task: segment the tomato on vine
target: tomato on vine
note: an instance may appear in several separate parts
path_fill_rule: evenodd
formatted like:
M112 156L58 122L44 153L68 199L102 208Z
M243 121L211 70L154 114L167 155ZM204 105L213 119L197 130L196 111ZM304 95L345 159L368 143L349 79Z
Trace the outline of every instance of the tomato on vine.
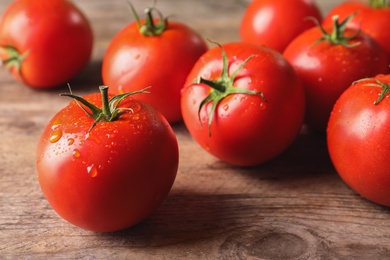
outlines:
M151 214L160 204L164 200L171 188L175 179L178 167L178 145L175 134L166 119L155 109L147 103L134 99L130 95L143 93L143 91L121 94L116 96L108 95L108 87L102 86L99 93L90 94L82 98L71 94L62 94L75 99L53 117L44 129L38 143L36 155L36 163L38 178L42 191L52 208L62 217L69 222L84 229L101 232L115 231L127 228L136 224Z
M88 20L78 7L71 2L66 0L49 1L45 0L21 0L17 1L13 1L3 14L0 20L0 59L2 64L9 69L13 76L24 84L33 88L43 89L55 87L68 82L76 76L88 63L91 55L93 44L93 32Z
M303 89L300 80L291 66L280 53L266 47L243 43L227 43L213 48L201 56L188 76L186 83L182 91L181 105L184 122L193 138L207 151L219 159L231 164L242 166L248 166L260 164L276 157L289 147L300 131L304 114L305 101Z
M304 85L306 96L306 115L305 122L310 128L324 133L332 109L334 104L343 91L353 82L361 78L373 76L382 73L387 73L389 70L389 61L383 48L371 37L362 31L350 28L347 25L354 15L350 15L347 19L340 21L337 15L333 17L333 26L322 27L319 23L317 27L305 31L292 41L283 53L286 58L296 70Z
M390 100L389 96L390 84L390 74L385 75L378 75L372 78L368 78L356 81L343 93L337 101L331 114L327 130L327 141L330 156L337 172L349 187L370 201L386 206L390 206L390 162L388 158L390 151Z
M180 91L183 86L187 75L196 61L208 48L207 44L199 34L184 24L178 22L170 21L166 18L155 8L145 8L146 19L142 20L133 11L136 16L136 21L128 25L113 38L106 51L103 62L102 71L103 83L110 86L110 91L115 94L137 90L148 86L152 86L151 90L152 94L148 95L141 94L136 98L148 102L160 111L167 119L171 123L179 121L182 119L180 108ZM158 19L153 18L153 12L158 13Z

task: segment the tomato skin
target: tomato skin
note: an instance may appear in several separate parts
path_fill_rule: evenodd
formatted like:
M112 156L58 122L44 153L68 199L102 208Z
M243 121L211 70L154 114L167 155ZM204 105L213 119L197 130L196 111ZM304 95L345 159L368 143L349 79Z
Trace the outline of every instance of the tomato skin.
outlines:
M332 23L331 18L334 15L339 15L340 19L344 19L345 18L353 13L358 13L348 24L349 27L354 28L360 28L368 34L378 42L386 52L390 60L390 31L388 28L388 24L390 24L390 7L378 8L374 8L369 6L366 2L356 1L347 1L338 5L329 12L322 22L324 26L330 25Z
M240 26L240 39L245 42L256 44L265 45L278 51L282 52L291 41L300 33L314 26L314 24L309 20L304 19L308 17L313 17L320 21L322 20L322 16L318 7L314 1L308 0L252 0L248 6L242 18Z
M210 128L211 135L209 135L208 120L211 107L211 102L201 108L198 119L198 110L201 102L210 92L210 87L204 84L193 83L194 79L200 76L205 79L214 80L221 76L222 66L221 50L217 47L211 49L200 58L188 76L185 86L182 91L182 99L181 104L184 122L193 138L207 151L216 157L228 163L240 166L248 166L257 165L272 159L284 151L295 139L299 132L302 124L304 113L304 92L300 81L292 68L281 54L268 48L244 43L230 43L222 45L227 55L230 75L248 56L255 55L240 71L234 81L235 86L241 88L260 91L264 94L266 101L262 99L260 95L236 94L229 95L217 105Z
M174 132L163 116L148 104L129 98L121 102L121 107L133 108L133 112L128 110L123 113L118 121L98 123L89 133L88 131L94 120L87 116L74 101L57 113L44 129L38 144L36 161L39 183L46 198L55 211L66 220L75 225L84 229L101 232L107 232L119 230L135 225L152 213L168 194L174 181L178 167L178 145ZM101 97L95 93L85 98L98 107L101 103Z
M130 24L117 34L112 40L106 51L103 62L102 71L102 75L104 84L109 86L112 93L117 93L130 92L150 86L152 94L138 94L136 98L144 101L152 105L160 111L170 123L177 122L182 119L180 108L180 91L185 81L187 75L196 61L208 48L207 44L200 35L185 25L174 21L169 21L167 29L160 36L145 36L140 33L138 25L136 22ZM142 25L146 21L141 21Z
M306 96L306 115L305 122L311 129L316 131L325 132L330 113L334 104L343 91L354 81L363 78L389 72L389 61L383 49L369 36L362 32L354 39L348 42L350 44L361 43L353 47L347 47L340 44L335 44L325 41L315 44L316 41L322 37L321 30L317 27L308 30L301 34L290 43L283 54L296 70L304 85ZM344 36L349 37L357 33L355 29L345 29ZM328 32L332 31L331 27L323 28Z
M364 82L355 83L344 92L337 101L331 114L327 130L327 140L330 157L338 173L348 186L367 199L373 202L386 206L390 206L390 163L388 159L388 155L390 151L390 133L388 130L390 126L390 101L387 95L378 105L374 105L382 90L380 87L367 85L368 82ZM390 75L379 75L374 78L390 85ZM373 79L369 81L373 84Z
M20 70L13 68L11 70L12 75L26 85L37 89L51 88L68 82L74 77L85 67L89 60L92 52L93 42L93 32L88 20L75 5L68 1L62 0L53 1L49 0L19 0L13 2L4 13L0 21L0 47L7 47L12 46L21 54L27 54L21 63ZM4 51L0 51L0 59L7 59L8 55Z

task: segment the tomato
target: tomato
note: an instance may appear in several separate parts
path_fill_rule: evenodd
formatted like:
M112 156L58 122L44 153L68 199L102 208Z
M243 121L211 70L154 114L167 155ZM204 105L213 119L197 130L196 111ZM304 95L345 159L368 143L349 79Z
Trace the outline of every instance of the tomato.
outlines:
M168 194L175 179L178 167L178 145L174 132L164 117L147 103L132 98L126 94L114 97L110 96L110 102L108 102L107 87L101 87L102 96L96 93L85 96L84 100L69 94L65 94L78 99L61 110L53 117L44 129L38 143L36 158L36 164L39 182L43 193L54 210L67 221L81 228L93 231L104 232L120 230L136 224L153 212ZM103 108L96 107L103 103Z
M343 91L354 81L361 78L373 76L380 73L387 73L389 70L389 61L384 50L368 35L355 29L345 28L352 16L340 23L335 15L334 20L334 25L323 28L319 26L305 31L292 41L283 53L286 58L293 66L302 80L305 88L307 103L305 123L312 129L318 131L325 132L330 113L334 104Z
M151 85L151 95L138 95L137 98L149 103L159 110L166 118L171 123L180 121L182 118L180 108L180 91L185 81L187 75L196 61L208 48L207 44L199 34L184 24L164 19L160 13L155 8L149 8L145 10L147 17L145 20L133 22L126 27L115 36L108 47L103 61L102 76L104 84L109 85L113 94L134 91ZM152 19L152 11L156 11L160 15L160 19Z
M231 164L242 166L257 165L272 159L284 151L293 142L300 131L304 114L305 101L303 89L300 81L292 67L280 53L266 47L244 43L229 43L211 49L200 58L188 76L182 92L181 104L184 122L193 138L207 151L219 159Z
M390 206L390 162L388 158L390 151L390 101L389 97L390 81L390 74L385 75L378 75L372 78L357 81L342 94L336 103L332 112L327 130L327 140L330 157L338 173L345 182L355 191L370 201L386 206Z
M365 32L375 39L386 51L390 60L390 31L387 24L390 24L390 5L387 0L370 0L368 5L366 2L356 1L347 1L338 5L330 11L328 15L324 19L323 23L325 26L332 23L332 17L335 15L339 15L340 19L344 19L353 13L357 13L356 17L352 19L348 26L354 28L361 28Z
M37 88L51 88L70 81L74 77L85 67L89 60L91 55L93 44L93 32L88 20L84 15L75 5L68 1L64 0L19 0L13 2L8 8L2 16L0 22L0 58L2 62L10 71L14 77L30 87Z
M280 52L282 52L291 41L299 34L305 30L313 27L314 24L304 18L309 17L314 17L320 21L322 18L321 12L315 2L311 0L255 0L251 1L242 17L239 31L241 40L245 42L257 44L263 44Z

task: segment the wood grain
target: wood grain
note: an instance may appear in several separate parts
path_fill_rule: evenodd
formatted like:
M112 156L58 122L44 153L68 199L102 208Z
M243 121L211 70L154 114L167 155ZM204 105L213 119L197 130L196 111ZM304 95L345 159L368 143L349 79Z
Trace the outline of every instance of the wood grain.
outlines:
M245 168L231 166L215 159L200 148L190 136L184 125L180 123L173 126L178 138L180 149L180 162L178 176L169 196L156 212L140 224L124 231L112 233L95 233L79 229L61 219L50 207L41 192L36 178L35 161L35 149L38 138L44 126L57 110L66 105L70 101L57 95L66 91L66 87L48 91L35 91L15 82L3 67L0 71L0 259L390 259L390 210L366 201L348 188L340 179L334 170L328 156L324 136L315 135L303 129L297 140L285 153L274 160L261 166ZM240 0L210 0L194 1L166 0L157 2L164 13L171 13L174 19L187 23L207 38L220 42L238 41L238 24L245 7ZM133 19L125 0L81 0L76 3L84 10L93 24L96 40L92 61L82 74L71 82L74 92L81 94L94 91L101 82L100 68L105 49L113 36ZM339 1L318 1L324 13ZM132 2L140 11L149 4L139 0ZM0 0L0 12L4 11L10 0Z

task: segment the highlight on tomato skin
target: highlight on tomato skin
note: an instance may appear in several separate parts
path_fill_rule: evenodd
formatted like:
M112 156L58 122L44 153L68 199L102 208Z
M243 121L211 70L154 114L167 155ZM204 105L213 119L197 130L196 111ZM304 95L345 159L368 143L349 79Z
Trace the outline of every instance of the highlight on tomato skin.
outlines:
M63 218L74 225L87 230L99 232L113 232L134 226L152 214L167 196L175 180L178 168L179 155L177 139L170 125L162 115L154 108L145 102L137 100L129 96L120 95L116 97L104 94L107 99L102 108L102 94L94 93L81 98L69 94L65 95L76 99L56 114L46 125L38 142L36 154L36 162L38 181L45 197L53 209Z
M320 21L322 20L322 15L315 1L309 0L254 0L250 2L242 16L239 29L240 40L244 42L260 45L265 45L279 52L283 52L287 45L298 35L302 32L313 27L315 25L305 18L312 17Z
M390 203L390 162L387 157L390 152L390 100L389 96L390 84L390 74L380 74L370 78L365 78L357 81L344 91L337 101L334 107L329 120L327 130L327 144L331 160L337 172L343 181L353 190L358 194L370 201L374 203L389 207Z
M201 56L188 76L186 83L182 90L181 104L184 122L191 135L200 146L215 157L230 164L240 166L252 166L261 164L274 158L284 152L295 139L299 133L302 126L305 107L305 98L301 82L294 70L281 54L267 47L239 42L232 42L216 46Z
M80 73L85 68L89 61L92 53L94 35L89 21L82 11L72 2L65 0L50 1L46 0L19 0L11 3L2 15L0 19L0 59L5 68L7 68L14 77L25 85L35 89L45 89L57 87L70 81Z

